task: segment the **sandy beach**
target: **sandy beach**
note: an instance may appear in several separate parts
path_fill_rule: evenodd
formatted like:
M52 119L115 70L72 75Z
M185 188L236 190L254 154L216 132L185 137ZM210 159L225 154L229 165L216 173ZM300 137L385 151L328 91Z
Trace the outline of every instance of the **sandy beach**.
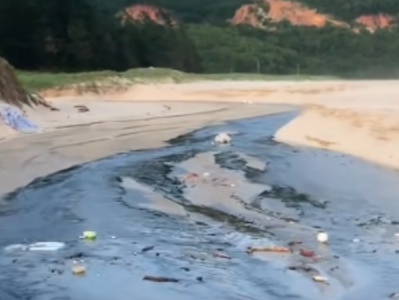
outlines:
M229 120L244 118L291 110L288 105L294 105L302 108L302 114L281 128L275 135L276 139L284 142L328 149L349 154L395 168L399 167L399 101L399 85L397 81L363 81L233 82L202 82L178 84L169 84L137 85L122 93L106 95L75 95L71 92L66 92L62 95L49 91L45 93L48 100L60 111L53 111L43 108L27 108L27 116L42 128L42 133L26 135L17 134L1 123L0 144L2 154L1 167L2 193L9 191L38 177L78 164L128 150L161 146L163 141L195 129ZM84 105L90 110L82 113L77 110L76 105Z
M399 212L397 171L355 158L361 158L393 168L399 167L399 104L395 101L399 91L398 82L390 81L310 81L306 82L203 82L176 84L138 85L122 93L97 95L47 94L47 99L56 110L42 107L24 108L27 116L42 129L39 133L17 134L1 123L0 193L4 196L0 203L1 255L0 298L7 300L20 299L22 294L34 299L105 299L124 299L128 295L155 300L167 296L176 299L201 299L210 295L224 299L261 299L266 295L273 299L295 297L299 299L377 299L397 291L394 278L398 271L397 239ZM218 132L230 130L233 143L229 146L212 145L212 139ZM178 283L144 282L147 275L177 277ZM64 247L57 250L31 250L39 242L56 242ZM316 238L322 229L329 235L329 244L322 243ZM90 241L80 237L89 230L98 234L98 238ZM76 277L74 267L85 266L85 277ZM247 253L248 247L267 249L265 253ZM320 275L328 284L315 280Z

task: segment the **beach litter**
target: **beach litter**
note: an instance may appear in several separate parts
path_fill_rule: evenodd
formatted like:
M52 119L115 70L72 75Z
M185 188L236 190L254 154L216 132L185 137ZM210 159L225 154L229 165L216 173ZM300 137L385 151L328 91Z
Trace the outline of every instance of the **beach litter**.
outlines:
M79 275L81 276L86 274L86 267L80 264L76 264L72 266L72 273L75 275Z
M92 231L84 231L82 236L80 237L81 239L90 240L94 240L98 237L97 236L96 232Z
M38 126L33 123L25 117L22 111L21 111L17 108L10 105L9 105L4 104L0 106L0 116L4 123L6 125L19 132L26 133L34 133L39 131L39 130Z
M143 280L147 281L160 282L179 282L179 280L175 278L166 277L158 276L153 276L147 275L143 277Z
M217 144L230 144L232 139L231 138L227 133L219 133L219 134L215 136L214 141Z
M313 280L316 282L320 282L325 283L327 282L327 278L324 277L319 275L315 275L314 277L313 275Z
M39 242L31 244L28 246L28 250L33 251L56 251L62 249L65 245L64 243L58 242Z
M65 243L57 242L36 242L38 243L27 244L29 245L23 244L16 244L10 245L4 248L4 250L8 252L21 251L56 251L61 249L65 247Z
M325 232L319 232L317 235L317 240L321 243L327 243L328 239L328 234Z
M262 247L248 247L246 251L249 254L251 254L255 252L268 252L287 253L291 253L291 251L289 248L278 246L266 246Z

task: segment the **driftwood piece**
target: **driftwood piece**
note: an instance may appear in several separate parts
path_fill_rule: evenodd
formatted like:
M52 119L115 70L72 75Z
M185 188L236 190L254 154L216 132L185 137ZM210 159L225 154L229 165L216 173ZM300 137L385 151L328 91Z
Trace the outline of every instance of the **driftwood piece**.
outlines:
M246 251L249 254L251 254L255 252L268 252L287 253L291 253L291 251L289 248L278 246L263 246L259 247L248 247Z
M143 280L157 282L179 282L179 280L175 278L166 277L158 276L153 276L147 275L143 277Z

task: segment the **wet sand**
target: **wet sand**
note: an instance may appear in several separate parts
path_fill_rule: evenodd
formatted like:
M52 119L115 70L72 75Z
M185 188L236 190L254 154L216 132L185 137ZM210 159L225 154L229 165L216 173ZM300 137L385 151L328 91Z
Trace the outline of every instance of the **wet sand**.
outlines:
M52 99L53 104L61 109L58 113L42 109L28 110L28 115L43 128L42 134L14 135L4 128L0 145L2 156L0 163L1 195L23 187L7 195L8 205L0 206L0 225L3 229L0 245L48 240L61 240L70 244L69 251L55 254L50 260L37 254L9 256L0 259L1 268L5 270L2 281L11 287L22 274L26 274L26 296L39 300L30 287L52 296L78 298L83 294L88 299L122 298L133 293L144 299L159 299L160 295L186 300L188 291L198 299L210 295L224 299L259 299L266 294L272 299L295 297L302 299L364 299L365 295L381 296L394 291L392 274L397 274L394 236L399 207L392 195L397 194L398 174L366 164L342 153L347 153L394 167L398 165L395 129L399 105L394 100L398 91L396 82L378 82L232 83L226 82L152 86L139 86L123 95L111 95ZM259 257L269 268L244 255L245 246L269 243L284 245L297 237L328 259L316 267L333 281L328 288L315 285L308 277L286 270L289 264L304 262L295 256L287 261L279 256ZM140 280L143 273L174 274L183 264L194 265L213 282L200 286L193 275L178 287L154 287L149 282L138 286L119 283ZM68 265L73 261L64 257L75 254L83 249L92 255L90 275L86 281L77 281L69 274L59 279L48 274L50 270L66 269L53 259ZM232 137L238 144L237 153L216 149L210 143L217 131L232 130L238 133ZM164 245L161 261L155 257L138 257L131 253L154 242ZM94 228L104 235L94 247L77 243L77 237L82 231ZM177 175L209 172L218 178L216 182L205 181L189 185ZM320 226L332 233L335 243L329 248L317 247L314 236ZM223 261L210 257L215 248L224 248L235 257L234 264L225 270ZM290 112L271 119L249 120L243 125L231 126L224 121L281 113ZM329 150L325 152L316 152L299 146L293 148L274 142L277 140ZM177 136L208 126L226 124L218 128L210 129L172 140ZM47 176L58 171L121 152L126 154L97 161ZM75 105L86 105L91 111L84 113L77 112ZM272 162L265 170L255 171L260 163ZM359 247L352 241L359 236L366 241ZM383 90L386 97L375 105L376 100ZM302 114L296 115L295 108L304 107ZM177 146L152 151L170 144ZM343 261L336 262L336 254L343 257ZM247 163L240 167L235 164L243 160ZM330 273L338 265L341 271ZM374 286L374 295L367 286ZM358 222L367 224L359 229ZM364 206L359 212L359 200ZM110 264L112 257L119 262ZM241 233L242 228L253 231ZM105 284L103 276L111 279ZM15 258L20 262L12 267ZM378 219L369 221L375 214Z
M66 248L54 252L20 251L2 252L0 259L0 290L13 294L15 299L26 297L33 300L78 299L83 295L87 299L123 299L132 295L144 299L155 300L167 297L181 299L202 299L210 296L222 299L338 299L342 300L383 299L396 290L396 275L399 270L399 257L396 253L399 210L395 197L399 191L399 177L394 171L375 166L347 155L303 147L292 147L276 142L271 138L276 130L294 118L295 112L232 122L199 130L168 141L168 146L150 150L129 152L82 165L41 178L7 196L8 205L0 208L1 248L14 244L53 241L66 242ZM244 253L248 246L286 246L292 241L303 242L290 253ZM231 146L218 146L210 144L215 132L231 131L236 133ZM175 277L179 282L164 283L143 281L144 275ZM320 227L330 234L330 245L318 244L315 237ZM94 242L78 240L83 230L96 230L99 237ZM73 276L70 268L75 264L84 264L88 271L84 277ZM318 260L300 255L300 247L317 252ZM328 284L315 283L311 277L318 273L328 278ZM214 254L226 255L230 258L219 257Z
M89 113L79 114L74 109L75 103L70 101L64 102L60 101L55 104L63 110L56 112L43 110L28 114L44 128L44 132L36 134L8 136L8 139L0 143L2 154L0 173L1 184L0 193L5 193L28 183L37 177L44 176L59 170L121 152L133 150L153 148L162 146L164 141L190 131L232 119L244 118L287 111L293 108L286 105L252 105L221 103L184 103L174 102L150 103L142 102L126 103L104 102L83 102L92 109Z
M85 95L78 97L73 93L69 96L53 98L55 104L66 106L75 101L97 106L97 117L90 117L90 121L113 117L118 118L128 115L128 104L137 101L149 103L155 101L161 101L167 106L169 101L176 101L188 103L220 103L239 103L250 105L256 103L293 104L303 108L303 114L279 130L276 134L276 138L283 142L327 149L354 155L374 162L395 168L399 168L399 104L397 100L399 96L399 82L394 80L378 81L310 81L291 81L249 82L243 81L199 82L179 84L158 84L136 85L123 92L101 96ZM56 123L71 123L72 119L65 122L65 117L56 117ZM81 123L87 117L83 116L82 119L74 118L74 122ZM180 107L182 111L186 110L185 105L175 105L174 109ZM119 104L115 106L102 103L108 101ZM48 95L58 95L48 91ZM55 117L50 117L52 123ZM378 145L379 151L374 150ZM43 122L48 125L50 121Z

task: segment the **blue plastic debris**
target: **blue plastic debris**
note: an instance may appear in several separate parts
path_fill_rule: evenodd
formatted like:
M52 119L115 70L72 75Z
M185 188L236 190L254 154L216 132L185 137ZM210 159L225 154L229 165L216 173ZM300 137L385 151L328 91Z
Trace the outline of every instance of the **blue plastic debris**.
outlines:
M8 105L3 105L1 106L0 107L0 116L4 123L15 130L24 133L29 133L38 132L39 130L38 126L37 126L26 118L23 114L18 108Z

